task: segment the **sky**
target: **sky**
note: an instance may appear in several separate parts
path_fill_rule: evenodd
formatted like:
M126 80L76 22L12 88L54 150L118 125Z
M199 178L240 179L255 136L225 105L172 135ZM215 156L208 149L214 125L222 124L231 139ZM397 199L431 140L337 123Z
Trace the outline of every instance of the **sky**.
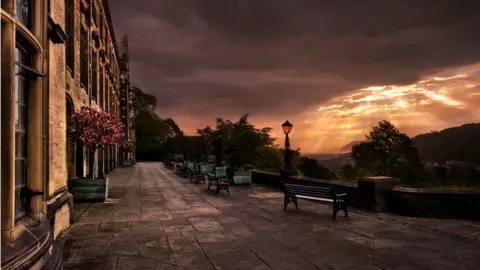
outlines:
M215 118L220 117L234 121L248 112L255 126L273 128L272 135L279 138L278 143L282 144L281 124L287 119L294 125L291 137L292 147L299 147L303 153L338 153L348 143L362 139L375 124L384 119L392 122L397 128L411 136L471 122L480 122L480 0L404 0L400 1L364 0L333 1L317 0L114 0L109 3L117 36L129 34L131 84L157 97L157 113L162 117L172 117L187 134L194 134L197 129L215 125Z

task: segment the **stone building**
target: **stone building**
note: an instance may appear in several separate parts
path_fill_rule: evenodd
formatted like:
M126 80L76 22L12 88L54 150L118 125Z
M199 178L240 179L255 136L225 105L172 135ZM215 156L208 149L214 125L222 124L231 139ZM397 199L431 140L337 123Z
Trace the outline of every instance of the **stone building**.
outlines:
M107 0L1 0L1 204L1 269L62 269L60 236L62 231L70 226L72 215L72 196L68 190L68 185L73 178L89 175L92 169L90 152L68 132L71 114L83 106L99 107L117 114L128 124L129 80L119 80L121 72L128 79L128 51L123 53L121 62ZM109 148L99 152L99 176L119 167L119 149ZM132 134L127 127L126 134Z

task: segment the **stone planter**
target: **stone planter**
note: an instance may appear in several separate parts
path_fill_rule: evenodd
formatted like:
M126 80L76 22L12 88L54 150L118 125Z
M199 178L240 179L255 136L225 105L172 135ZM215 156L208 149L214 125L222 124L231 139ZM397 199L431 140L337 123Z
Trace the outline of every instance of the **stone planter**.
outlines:
M103 178L94 178L96 179L88 178L78 178L73 180L72 183L70 192L73 196L74 201L81 202L103 202L108 196L108 176Z
M132 160L124 160L122 164L122 167L132 167L133 165L133 164Z

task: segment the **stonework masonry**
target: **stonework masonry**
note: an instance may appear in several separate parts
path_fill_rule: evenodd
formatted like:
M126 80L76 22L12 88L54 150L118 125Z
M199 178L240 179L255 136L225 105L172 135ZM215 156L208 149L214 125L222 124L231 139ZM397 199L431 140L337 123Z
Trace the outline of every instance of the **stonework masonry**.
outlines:
M68 131L71 114L83 106L91 106L112 112L123 119L122 114L128 112L128 103L120 99L120 93L128 95L130 89L121 87L120 74L129 70L120 70L119 64L120 58L107 0L41 0L29 1L1 0L2 90L1 94L2 160L1 232L2 238L1 269L62 269L60 237L69 226L72 216L73 199L68 189L70 183L79 177L86 177L91 174L92 155ZM119 167L119 150L111 147L99 152L99 168L101 176ZM18 50L24 51L28 59L19 59ZM25 119L26 127L22 128L21 119ZM25 92L25 104L19 101L23 96ZM127 125L126 134L133 133ZM27 5L22 8L16 5Z

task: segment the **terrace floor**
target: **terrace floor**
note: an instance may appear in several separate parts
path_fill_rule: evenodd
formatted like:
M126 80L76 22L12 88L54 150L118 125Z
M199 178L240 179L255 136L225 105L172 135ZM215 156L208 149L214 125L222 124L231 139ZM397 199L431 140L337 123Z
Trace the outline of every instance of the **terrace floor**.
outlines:
M135 167L117 170L109 176L109 199L105 203L89 204L76 204L74 210L75 222L64 235L64 269L116 269L120 270L147 269L333 269L363 269L424 269L447 270L476 269L480 266L480 224L472 222L427 220L423 219L387 218L383 216L366 214L353 208L348 219L340 212L335 222L331 218L331 206L299 199L300 211L290 205L288 211L283 212L283 193L257 184L231 188L231 194L208 192L204 184L190 184L189 180L178 177L158 163L138 163Z

